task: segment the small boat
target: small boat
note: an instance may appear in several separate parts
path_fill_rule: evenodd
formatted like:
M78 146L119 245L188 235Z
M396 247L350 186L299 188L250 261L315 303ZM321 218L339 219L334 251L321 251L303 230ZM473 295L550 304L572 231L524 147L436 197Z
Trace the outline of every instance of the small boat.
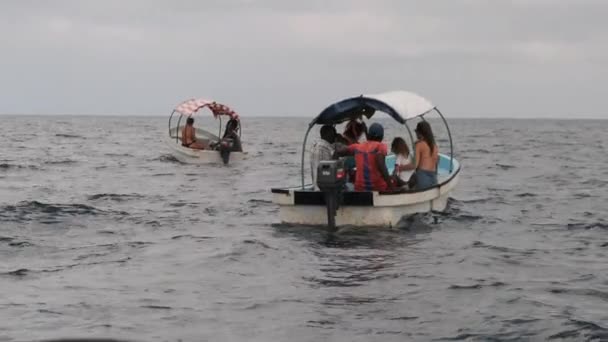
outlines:
M446 208L449 195L456 185L461 168L459 163L453 156L453 146L452 137L447 122L439 109L426 99L412 92L394 91L375 95L363 95L342 100L329 106L310 122L304 138L301 161L301 185L293 187L272 188L273 202L279 205L281 222L289 224L310 225L349 226L398 227L401 220L412 214L436 211L442 211ZM305 167L306 142L311 129L317 125L335 125L361 117L362 112L369 118L378 111L386 113L398 123L406 127L411 142L415 141L408 124L411 120L425 120L426 116L432 113L438 114L447 130L450 146L450 154L440 154L437 170L438 183L430 188L420 189L407 189L394 192L360 191L341 191L337 205L330 205L332 201L325 192L318 190L312 185L305 182ZM391 175L395 164L395 154L389 154L386 158L387 169Z
M235 120L238 124L238 134L240 139L241 131L240 118L236 112L227 106L213 101L202 99L190 99L179 104L172 112L169 118L168 133L164 140L166 144L171 150L173 156L181 162L191 164L217 164L237 163L246 158L247 153L242 151L225 151L220 148L222 140L222 118L225 117L230 121ZM213 146L216 148L203 150L197 149L193 149L182 145L181 134L187 119L191 117L196 113L203 108L209 109L215 118L219 120L218 136L206 130L199 128L195 128L195 133L198 141L208 146Z

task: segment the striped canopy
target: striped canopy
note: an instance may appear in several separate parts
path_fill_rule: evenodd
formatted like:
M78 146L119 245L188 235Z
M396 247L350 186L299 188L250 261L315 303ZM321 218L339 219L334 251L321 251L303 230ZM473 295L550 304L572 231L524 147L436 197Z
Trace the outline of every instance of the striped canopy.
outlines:
M203 99L190 99L178 105L175 109L175 111L188 116L192 115L201 109L206 107L210 109L215 117L222 115L226 115L233 119L239 120L238 114L227 106L216 102Z

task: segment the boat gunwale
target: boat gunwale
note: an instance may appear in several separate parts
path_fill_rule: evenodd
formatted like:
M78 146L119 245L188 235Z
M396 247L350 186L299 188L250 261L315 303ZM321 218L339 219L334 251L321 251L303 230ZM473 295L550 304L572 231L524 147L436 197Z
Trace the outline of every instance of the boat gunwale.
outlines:
M451 174L447 179L442 182L427 188L421 189L404 189L397 191L348 191L354 193L377 193L382 196L388 196L406 194L413 194L422 193L431 190L439 188L446 185L454 179L458 175L461 170L461 166L458 162L458 168L454 171ZM291 187L271 188L271 193L278 194L285 194L290 196L292 191L294 192L322 192L318 190L302 190L300 185Z

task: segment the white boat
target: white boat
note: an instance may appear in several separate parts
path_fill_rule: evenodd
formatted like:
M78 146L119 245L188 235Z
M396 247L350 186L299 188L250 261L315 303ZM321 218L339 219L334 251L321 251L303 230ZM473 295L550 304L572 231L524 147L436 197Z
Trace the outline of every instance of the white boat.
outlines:
M168 135L165 136L164 141L170 149L173 156L182 163L195 164L220 164L224 163L221 153L217 150L213 149L205 150L193 149L182 145L181 134L187 118L191 117L200 110L205 108L209 109L215 118L219 120L219 136L200 128L195 128L197 141L201 142L208 146L217 144L221 141L222 129L222 117L238 121L238 134L241 135L240 119L237 113L227 106L213 101L202 99L190 99L179 104L172 112L169 119ZM246 158L247 153L243 151L235 151L229 153L229 163L237 163Z
M435 113L440 116L447 129L450 145L450 154L440 154L437 173L438 183L433 187L422 189L403 190L396 192L383 192L371 191L367 192L343 191L341 203L335 214L335 226L344 226L397 227L401 220L412 214L445 210L451 192L456 186L461 168L459 163L453 156L453 147L451 134L447 122L442 114L431 102L416 94L404 91L394 91L375 95L364 95L343 100L328 107L310 122L303 144L301 172L301 185L293 187L272 188L273 202L279 205L280 211L279 215L282 223L304 225L327 225L329 221L324 192L314 189L312 184L307 185L305 181L304 164L307 138L313 126L329 124L334 125L353 119L364 113L369 117L378 111L386 113L400 124L405 126L409 134L410 142L413 142L413 136L407 123L414 119L424 120L428 114ZM389 155L386 160L388 170L391 174L395 163L395 155Z

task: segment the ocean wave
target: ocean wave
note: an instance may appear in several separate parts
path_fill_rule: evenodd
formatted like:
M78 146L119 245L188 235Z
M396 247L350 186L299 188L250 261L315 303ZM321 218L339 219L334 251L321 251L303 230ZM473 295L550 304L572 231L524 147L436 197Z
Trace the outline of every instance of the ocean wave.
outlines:
M78 163L77 161L69 159L65 159L65 160L52 161L48 161L44 162L44 164L49 165L70 165Z
M471 247L476 248L485 248L491 250L497 251L503 253L509 253L529 255L533 254L537 251L536 250L530 249L519 249L508 247L492 245L493 244L487 244L483 242L479 241L474 241L471 245Z
M456 290L463 290L480 289L484 287L500 287L505 286L508 284L501 282L495 282L487 284L479 283L478 283L467 285L453 284L449 286L449 289Z
M570 319L565 325L575 327L572 329L567 329L552 335L547 338L549 340L558 340L569 339L591 341L604 341L608 340L608 328L603 327L593 322L574 319Z
M587 230L592 229L608 229L608 223L601 222L581 223L571 223L567 224L566 228L570 230L583 229Z
M168 154L164 154L157 158L150 160L151 161L158 161L170 163L182 164L184 163L180 162L177 158L172 155Z
M91 216L104 215L117 215L124 216L129 214L127 212L103 210L83 204L52 204L35 201L23 201L13 205L8 205L0 208L0 218L12 221L28 221L34 218L38 219L41 223L59 223L53 219L65 216L82 216L87 215ZM45 220L40 218L46 218L52 220Z
M581 184L586 185L588 185L596 187L602 187L608 185L608 180L603 180L592 178L594 179L589 179L582 182Z
M522 198L529 197L536 197L537 195L533 193L528 192L524 192L524 193L517 194L514 196Z
M38 166L32 165L10 164L12 163L0 163L0 171L3 170L18 169L22 169L39 170L40 168Z
M514 167L516 166L506 164L502 164L496 163L495 166L503 170L509 170L517 167Z
M91 201L103 200L107 200L112 201L121 202L134 199L140 199L144 197L143 195L138 194L134 193L130 194L125 194L105 193L99 193L101 194L96 194L88 196L87 199Z
M16 270L0 273L0 276L20 277L24 277L30 275L40 273L52 273L59 272L64 270L71 269L78 267L82 267L98 265L107 264L123 264L127 262L132 259L130 257L121 258L121 259L98 261L94 262L82 263L76 263L64 265L51 266L41 269L36 270L36 269L23 268L15 269Z
M79 135L73 134L62 133L58 133L54 135L57 137L68 138L75 138L84 139L84 137Z

